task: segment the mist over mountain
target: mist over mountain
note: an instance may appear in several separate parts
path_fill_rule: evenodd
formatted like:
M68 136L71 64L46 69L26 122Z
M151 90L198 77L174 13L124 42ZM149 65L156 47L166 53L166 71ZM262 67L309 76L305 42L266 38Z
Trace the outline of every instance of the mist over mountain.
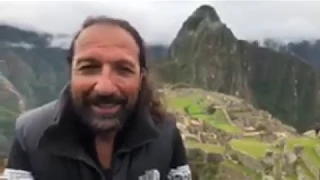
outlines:
M316 69L320 69L320 39L308 40L299 41L285 42L275 39L268 38L261 42L254 41L253 43L258 44L263 47L269 48L277 51L293 55L300 59L302 61L316 68Z

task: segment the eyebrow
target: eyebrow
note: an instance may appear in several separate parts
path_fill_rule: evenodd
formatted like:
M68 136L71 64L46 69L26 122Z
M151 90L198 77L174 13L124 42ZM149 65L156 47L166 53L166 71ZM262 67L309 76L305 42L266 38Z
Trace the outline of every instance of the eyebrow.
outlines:
M81 57L77 59L76 65L78 65L82 63L97 63L98 61L98 60L92 57Z
M131 67L129 68L135 68L135 66L131 61L124 59L120 59L117 61L113 63L118 64L123 64L129 66Z
M79 64L86 63L97 63L100 61L95 58L91 57L81 57L79 58L78 58L76 63L75 66L79 66ZM119 65L121 64L129 66L131 68L135 68L135 64L130 61L131 60L124 59L120 59L116 61L111 63L111 64L115 64Z

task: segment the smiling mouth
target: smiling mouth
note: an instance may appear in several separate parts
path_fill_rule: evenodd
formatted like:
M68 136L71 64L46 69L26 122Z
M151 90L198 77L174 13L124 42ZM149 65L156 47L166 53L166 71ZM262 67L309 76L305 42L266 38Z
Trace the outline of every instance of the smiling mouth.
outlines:
M93 111L99 114L106 115L114 114L119 111L121 105L119 104L101 104L97 105L92 105L92 107Z

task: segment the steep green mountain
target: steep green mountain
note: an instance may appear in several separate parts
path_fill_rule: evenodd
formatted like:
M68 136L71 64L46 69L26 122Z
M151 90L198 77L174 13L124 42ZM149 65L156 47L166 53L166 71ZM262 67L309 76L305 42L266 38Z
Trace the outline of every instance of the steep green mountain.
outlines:
M0 26L0 50L1 70L4 75L22 95L25 99L27 109L43 104L54 99L59 91L66 81L67 73L67 65L65 60L66 50L59 48L50 46L51 38L51 34L41 34L41 33L23 30L9 26Z
M162 63L158 65L157 69L166 81L172 83L186 83L192 86L225 93L243 98L248 102L252 103L256 107L266 110L284 122L294 126L300 131L309 128L319 116L319 77L318 72L309 65L305 63L298 58L289 54L283 53L267 48L260 47L252 43L237 39L229 28L222 22L214 9L208 5L203 5L196 10L183 24L175 39L170 46L168 59Z

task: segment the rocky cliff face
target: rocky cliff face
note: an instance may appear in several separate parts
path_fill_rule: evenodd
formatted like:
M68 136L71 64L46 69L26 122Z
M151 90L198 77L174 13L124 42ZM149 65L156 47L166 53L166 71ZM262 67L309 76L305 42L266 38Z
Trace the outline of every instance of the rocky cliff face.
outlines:
M257 107L268 111L283 121L298 128L300 130L310 126L318 116L319 100L319 83L318 72L298 58L285 53L281 53L267 48L263 48L251 43L237 39L229 28L222 22L213 8L205 5L200 7L184 22L180 31L170 46L168 60L157 67L159 71L167 81L174 83L184 82L194 86L225 93L241 97L252 103Z

